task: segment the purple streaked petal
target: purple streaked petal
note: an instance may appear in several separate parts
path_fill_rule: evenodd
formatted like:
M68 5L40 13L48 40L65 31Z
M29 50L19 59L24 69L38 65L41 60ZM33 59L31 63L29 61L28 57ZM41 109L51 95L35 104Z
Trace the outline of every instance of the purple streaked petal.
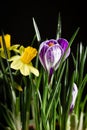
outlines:
M68 41L67 40L63 38L60 38L57 40L60 45L64 51L65 52L68 47Z
M57 43L56 45L49 47L46 52L45 57L45 61L46 67L48 72L50 72L50 68L54 68L55 70L55 65L58 64L63 54L63 49L62 51L61 45L60 47Z
M46 44L48 40L45 41L40 44L39 50L39 54L40 52L44 46L49 46Z
M46 52L49 47L47 45L43 45L45 46L41 47L41 50L39 52L39 58L41 63L46 70L45 60L44 56Z
M68 48L65 53L64 61L70 54L70 48Z
M54 71L54 70L55 69L51 68L50 67L49 76L48 82L50 83L52 75L53 75Z
M71 113L75 105L76 97L77 99L78 90L77 86L74 82L73 84L72 97L72 99L70 107L70 111Z
M70 107L69 113L73 113L72 112L74 108L73 104L71 104Z
M60 45L64 51L65 55L64 61L70 54L70 47L68 47L69 44L67 40L63 38L60 38L57 40Z

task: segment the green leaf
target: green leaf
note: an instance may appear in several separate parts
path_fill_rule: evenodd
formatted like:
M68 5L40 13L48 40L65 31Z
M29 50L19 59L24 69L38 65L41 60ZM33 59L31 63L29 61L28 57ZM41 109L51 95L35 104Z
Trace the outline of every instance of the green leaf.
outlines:
M84 51L83 45L82 47L80 43L80 57L79 70L79 77L78 81L80 81L78 83L79 87L83 79L84 70L85 68L84 67L86 62L87 54L87 47Z
M36 34L37 38L37 41L40 42L41 40L41 38L39 30L34 18L33 19L33 23Z
M70 48L74 40L77 35L80 28L79 26L76 31L74 33L69 42L69 46Z
M87 74L86 74L80 86L79 85L78 94L76 105L76 108L75 108L78 116L79 112L79 107L81 100L84 89L86 87L87 81Z
M61 36L62 29L61 18L60 14L59 12L58 21L57 28L56 39L60 38Z
M1 111L0 112L2 112L2 114L5 120L8 125L12 130L16 130L16 121L15 123L16 120L14 115L13 114L5 105L1 104L0 105L1 110L0 108Z
M85 109L84 111L87 101L87 95L86 95L83 102L81 104L81 109L84 113Z
M69 88L68 88L66 100L66 109L65 112L66 110L66 115L68 116L70 108L71 100L72 96L72 92L74 80L75 73L74 71L71 77L70 82L68 85ZM67 117L67 118L68 118L69 117Z
M61 77L62 78L65 67L65 64L64 64L61 71L60 76L57 82L57 83L54 88L51 94L49 95L51 95L49 101L48 105L47 106L47 110L46 119L47 119L51 109L56 96L56 93L59 97L60 93L59 94L60 90L59 92L60 88L61 84L60 86Z

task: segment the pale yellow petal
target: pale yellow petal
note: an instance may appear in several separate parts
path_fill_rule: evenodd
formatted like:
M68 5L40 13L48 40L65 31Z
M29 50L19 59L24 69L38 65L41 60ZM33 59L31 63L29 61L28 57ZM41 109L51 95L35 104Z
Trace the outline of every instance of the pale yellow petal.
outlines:
M20 56L18 55L14 56L13 56L7 60L10 61L19 60L20 58Z
M27 64L23 64L20 69L21 74L25 76L28 76L30 73L29 65Z
M31 73L32 73L36 76L39 76L39 72L38 69L37 69L31 65L29 65L29 69Z
M21 45L17 44L16 45L12 45L10 48L10 50L12 50L19 53L19 51L18 47Z
M23 64L20 59L16 59L18 60L14 60L11 64L11 68L16 69L14 70L19 70Z

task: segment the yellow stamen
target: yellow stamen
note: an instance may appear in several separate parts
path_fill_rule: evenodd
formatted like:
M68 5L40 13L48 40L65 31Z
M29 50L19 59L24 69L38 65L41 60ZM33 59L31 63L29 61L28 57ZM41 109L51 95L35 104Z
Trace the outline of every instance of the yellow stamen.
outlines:
M52 42L51 42L47 45L52 46L55 44Z
M29 47L25 48L23 55L21 57L22 62L24 62L26 64L30 63L32 59L36 56L37 52L38 51L34 48L32 47Z
M5 42L6 46L6 48L10 48L10 44L11 36L8 34L7 33L4 37ZM0 36L1 47L3 48L3 45L2 36Z

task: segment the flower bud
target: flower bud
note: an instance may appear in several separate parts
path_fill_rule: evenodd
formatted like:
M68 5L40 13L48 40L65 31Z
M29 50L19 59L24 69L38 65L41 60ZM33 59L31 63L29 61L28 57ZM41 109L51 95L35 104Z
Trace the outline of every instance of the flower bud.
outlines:
M55 69L56 71L59 66L61 60L64 54L65 54L64 60L69 56L70 52L70 47L69 49L68 46L68 41L66 39L60 38L58 40L54 40L54 39L47 40L41 43L39 50L39 58L41 63L46 71L48 71L49 75L52 75ZM68 48L68 50L66 49ZM66 55L65 53L66 51Z

